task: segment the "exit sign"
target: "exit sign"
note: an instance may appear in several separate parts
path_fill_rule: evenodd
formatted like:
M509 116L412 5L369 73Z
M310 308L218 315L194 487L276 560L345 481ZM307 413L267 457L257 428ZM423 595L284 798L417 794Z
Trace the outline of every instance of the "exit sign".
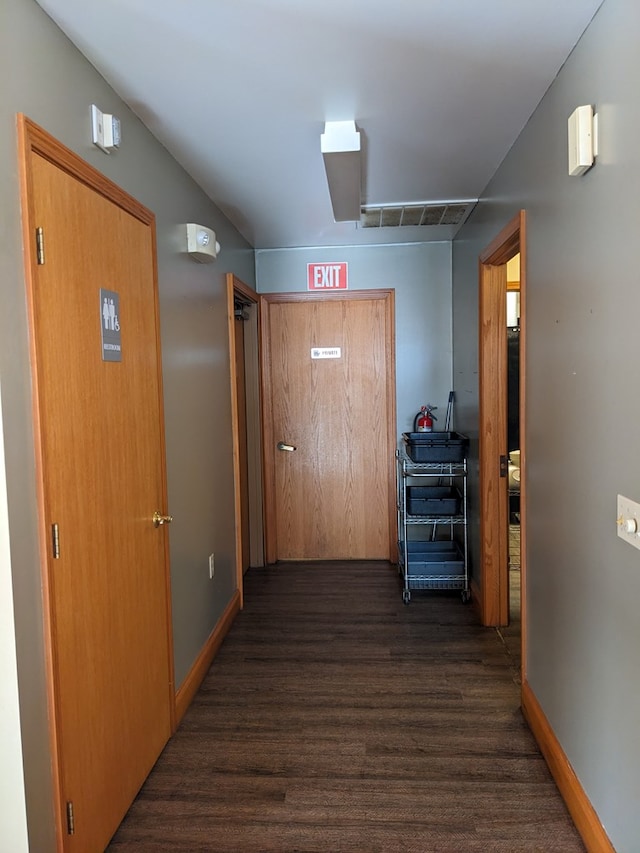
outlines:
M310 291L325 291L343 289L348 289L348 266L346 262L340 263L308 263L307 268L308 275L307 288Z

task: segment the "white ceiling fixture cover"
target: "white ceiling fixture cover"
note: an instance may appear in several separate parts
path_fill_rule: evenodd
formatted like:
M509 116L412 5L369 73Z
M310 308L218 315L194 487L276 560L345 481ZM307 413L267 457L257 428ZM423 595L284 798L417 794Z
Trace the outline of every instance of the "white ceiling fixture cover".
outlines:
M360 219L361 196L361 140L354 121L325 122L324 132L321 136L321 147L335 222L356 221Z

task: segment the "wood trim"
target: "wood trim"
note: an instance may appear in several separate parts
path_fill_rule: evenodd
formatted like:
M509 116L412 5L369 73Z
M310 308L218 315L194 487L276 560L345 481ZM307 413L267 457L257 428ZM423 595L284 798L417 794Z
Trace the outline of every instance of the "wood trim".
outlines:
M528 682L523 681L522 692L522 710L526 720L537 742L571 816L589 853L616 853L596 812L588 798Z
M104 175L23 114L18 114L20 139L27 142L30 152L38 154L109 200L142 222L150 225L155 222L155 214L111 181Z
M158 282L158 259L156 225L155 214L148 210L150 218L149 223L151 228L155 323L156 351L158 378L158 410L160 414L159 429L162 452L161 466L162 480L162 504L169 509L169 503L166 461L166 440L162 353L159 289ZM175 691L175 672L172 603L170 536L164 536L164 557L166 601L166 625L169 659L168 663L169 673L169 689L172 698ZM177 726L174 703L169 699L171 734L175 733ZM118 191L118 197L124 195L115 184L111 186ZM135 205L145 210L136 200L132 199Z
M235 276L231 273L226 273L227 309L229 350L232 441L232 459L234 490L235 551L236 583L240 601L240 608L243 608L244 600L242 555L242 526L240 458L239 437L238 404L235 335L234 300Z
M277 554L275 505L276 507L275 472L272 455L267 449L274 445L273 426L272 389L271 377L272 373L271 352L269 329L269 307L271 302L275 302L277 294L266 295L262 294L260 298L261 305L260 318L260 358L261 364L263 443L262 456L263 464L264 501L265 547L265 559L267 564L275 564Z
M389 510L389 532L390 536L389 549L389 560L396 565L399 559L398 546L397 484L397 467L395 463L395 455L397 436L396 393L396 348L395 331L396 327L395 314L395 290L388 290L389 299L388 308L386 312L387 324L387 364L388 368L387 377L387 428L389 457L394 460L389 469L388 500Z
M201 685L236 616L241 610L241 598L239 590L236 590L230 601L175 695L175 711L177 723L179 724Z
M506 269L504 265L491 265L481 262L479 271L480 285L479 328L479 383L480 389L479 414L480 521L482 588L481 603L483 624L495 626L508 624L508 498L507 481L499 475L499 458L507 454L507 405L506 336Z
M227 282L231 278L233 284L233 288L240 293L240 295L256 305L259 301L259 294L246 284L233 273L227 273Z
M519 240L520 266L520 335L519 358L519 385L520 403L519 416L521 481L520 486L520 572L521 586L520 609L521 639L521 676L524 684L527 677L528 622L527 617L527 541L528 523L527 500L527 430L526 407L527 394L526 381L527 373L527 318L526 305L527 283L527 230L526 213L523 209L520 213Z
M504 264L519 252L521 240L521 227L525 212L520 210L501 230L480 255L480 260L481 264L500 265Z
M37 373L32 370L32 420L33 424L38 514L38 549L41 559L42 597L46 688L48 711L48 725L55 824L56 850L64 850L63 810L64 806L61 788L62 767L54 682L55 666L52 639L54 628L52 621L52 592L46 561L43 556L47 553L48 543L43 517L43 508L45 504L44 489L41 424ZM30 157L34 149L31 139L31 122L19 113L18 117L18 152L22 214L23 249L27 304L29 318L34 316L33 293L35 285L34 259L37 255L32 225L35 220ZM36 364L35 335L29 334L30 364Z
M494 459L506 453L506 370L501 367L506 361L501 354L506 351L506 324L504 298L507 289L506 262L520 251L521 258L520 421L521 477L521 585L522 657L523 675L526 670L526 501L525 435L526 387L525 305L526 285L526 214L522 209L512 218L479 256L479 401L481 569L481 618L484 625L508 625L508 495L506 485L497 476Z
M259 295L232 273L226 273L227 299L227 310L230 364L230 381L232 432L234 491L235 542L236 554L236 569L237 585L240 592L241 609L244 603L242 552L242 526L240 458L237 385L236 352L235 340L236 332L235 311L234 307L236 292L259 309ZM260 508L250 507L250 520L262 513L263 500L257 499ZM257 525L250 524L250 537L254 542L253 549L262 551L264 546L257 547L255 543ZM255 444L260 445L260 430L258 426L255 431ZM255 467L259 470L262 462L258 461ZM256 487L261 496L261 483ZM249 499L257 497L250 494ZM262 529L258 535L262 536Z
M262 386L263 454L265 537L266 547L265 554L268 565L276 562L277 553L275 508L276 504L275 485L275 473L271 454L265 449L272 447L275 440L272 427L271 353L269 335L269 305L273 303L290 302L337 301L366 299L371 300L379 299L387 301L386 322L388 379L386 407L387 411L387 430L390 460L395 458L396 427L395 367L395 292L392 288L371 290L356 290L317 294L312 292L280 292L261 294L260 330L261 344ZM390 464L388 484L389 528L389 560L397 563L397 507L395 464Z
M253 304L256 312L251 318L249 329L251 334L245 334L245 358L247 409L247 444L249 477L250 555L250 566L259 567L264 565L264 506L263 487L261 399L259 321L261 308L260 295L234 275L233 280L234 292Z
M370 290L345 290L319 293L302 291L292 292L277 292L261 294L261 299L267 303L290 302L309 302L318 301L323 302L367 299L369 300L394 298L395 293L394 289L381 289Z
M255 293L256 302L245 330L244 338L245 352L245 387L247 427L247 462L249 485L249 567L261 567L265 565L264 550L264 509L262 447L261 382L259 319L261 310L260 298Z

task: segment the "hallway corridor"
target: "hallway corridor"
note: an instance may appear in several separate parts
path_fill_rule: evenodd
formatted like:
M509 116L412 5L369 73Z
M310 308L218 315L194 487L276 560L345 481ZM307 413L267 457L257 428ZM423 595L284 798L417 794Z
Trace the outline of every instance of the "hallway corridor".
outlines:
M108 848L111 853L312 853L400 853L571 853L585 850L519 709L518 666L495 630L478 627L473 607L462 604L457 593L415 593L409 606L403 605L398 575L387 563L284 564L247 572L244 605L193 703Z

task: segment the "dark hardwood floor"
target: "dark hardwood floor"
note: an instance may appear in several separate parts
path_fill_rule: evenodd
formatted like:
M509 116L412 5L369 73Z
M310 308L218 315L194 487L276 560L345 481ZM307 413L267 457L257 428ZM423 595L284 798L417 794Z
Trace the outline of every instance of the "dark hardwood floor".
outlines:
M518 667L497 631L479 627L472 606L464 605L457 593L413 593L411 605L403 606L397 572L382 562L337 564L283 564L246 574L246 606L235 622L194 701L108 848L111 853L162 853L168 851L247 853L338 853L345 850L366 853L471 853L568 852L585 850L519 709Z

